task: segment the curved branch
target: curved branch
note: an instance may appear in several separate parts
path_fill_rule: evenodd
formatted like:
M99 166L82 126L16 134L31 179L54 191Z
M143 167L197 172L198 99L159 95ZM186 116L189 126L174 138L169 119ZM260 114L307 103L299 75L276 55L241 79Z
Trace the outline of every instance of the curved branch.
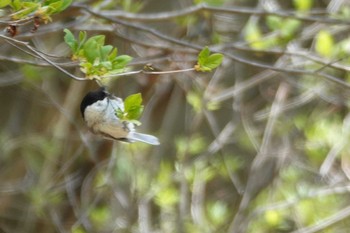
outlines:
M37 58L41 59L57 69L65 74L71 78L72 78L78 81L89 81L89 79L78 77L70 73L58 65L54 62L49 59L41 52L30 46L28 42L25 42L17 40L13 38L1 35L0 34L0 38L4 39L5 41L24 52L28 53L28 54ZM30 52L24 50L18 46L15 44L17 44L24 47L30 51Z

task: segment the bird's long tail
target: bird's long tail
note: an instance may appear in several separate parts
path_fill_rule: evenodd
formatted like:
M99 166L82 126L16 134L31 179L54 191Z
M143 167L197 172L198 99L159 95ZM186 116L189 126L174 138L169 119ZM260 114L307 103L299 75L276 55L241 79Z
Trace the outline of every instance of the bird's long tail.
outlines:
M157 137L151 135L135 132L130 132L127 137L130 141L138 141L146 143L153 145L159 145L160 143Z

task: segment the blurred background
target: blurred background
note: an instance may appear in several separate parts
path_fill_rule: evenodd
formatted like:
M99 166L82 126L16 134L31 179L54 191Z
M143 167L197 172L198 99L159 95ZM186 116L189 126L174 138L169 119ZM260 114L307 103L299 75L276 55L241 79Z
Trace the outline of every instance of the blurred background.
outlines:
M129 70L141 69L146 65L157 71L170 71L190 68L195 66L200 49L208 45L210 50L224 54L224 62L211 73L192 72L132 75L109 79L106 83L109 91L122 98L138 92L142 94L145 108L138 131L158 136L161 146L152 146L140 143L129 144L105 140L90 133L84 123L79 110L80 102L87 92L98 88L96 81L76 81L32 53L25 52L26 47L14 41L3 30L0 45L0 232L8 233L55 232L65 233L106 232L157 232L161 233L246 232L262 233L297 232L347 232L350 227L350 203L349 90L350 6L348 1L340 0L144 0L92 1L76 1L64 11L54 15L47 24L42 22L36 32L30 32L32 25L19 26L15 40L28 42L48 58L73 75L83 77L77 63L70 60L70 51L63 39L63 29L68 28L76 35L81 31L87 31L88 35L106 35L106 43L118 47L118 53L134 57ZM0 10L2 30L8 26L11 7Z

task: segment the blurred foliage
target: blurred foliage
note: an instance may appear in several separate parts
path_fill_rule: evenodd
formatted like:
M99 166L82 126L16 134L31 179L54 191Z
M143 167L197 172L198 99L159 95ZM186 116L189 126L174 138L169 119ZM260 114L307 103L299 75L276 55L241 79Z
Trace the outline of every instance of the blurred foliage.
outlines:
M10 33L16 40L28 42L69 72L78 76L82 70L88 81L77 82L51 67L30 51L18 50L1 37L0 90L1 111L0 120L0 232L30 233L35 232L66 232L77 233L100 232L176 232L205 233L238 231L234 220L242 213L243 217L238 224L247 224L244 232L265 233L300 232L347 232L350 226L348 206L350 167L349 148L349 64L350 44L348 24L331 20L350 20L350 5L345 1L314 1L310 0L276 1L225 1L221 0L199 1L139 1L133 0L111 1L17 1L0 1L2 29L6 28L8 22L32 20L38 14L45 23L33 33L27 32L24 24L18 23L18 33ZM97 87L94 79L146 66L163 74L147 72L109 80L109 91L126 100L126 112L118 113L137 121L141 114L142 131L156 135L162 143L157 147L137 143L131 144L107 141L88 132L79 112L80 99L89 91ZM144 16L164 11L184 9L192 4L206 4L206 10L168 18L162 14L151 20ZM213 72L170 72L194 68L199 71ZM79 6L89 7L95 15L91 14ZM108 17L121 21L112 25ZM336 81L324 77L335 77Z
M45 22L51 21L51 15L58 13L64 10L72 4L72 0L49 0L41 1L33 0L35 1L17 0L5 0L0 2L0 9L9 6L14 13L10 15L12 19L17 20L32 16L33 15L37 16Z

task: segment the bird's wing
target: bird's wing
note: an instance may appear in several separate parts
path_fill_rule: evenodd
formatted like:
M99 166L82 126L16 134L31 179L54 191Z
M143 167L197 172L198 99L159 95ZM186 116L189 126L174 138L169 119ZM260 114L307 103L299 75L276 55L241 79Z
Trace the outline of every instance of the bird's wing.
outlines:
M104 123L99 126L98 134L110 139L120 140L128 142L133 142L137 141L147 143L153 145L159 145L160 143L157 137L151 135L139 133L134 131L131 131L128 129L120 122L119 124L115 123L110 124Z
M129 131L125 128L121 122L115 123L105 123L106 122L99 124L98 130L97 128L95 131L95 132L105 137L112 139L116 139L118 140L127 138Z

